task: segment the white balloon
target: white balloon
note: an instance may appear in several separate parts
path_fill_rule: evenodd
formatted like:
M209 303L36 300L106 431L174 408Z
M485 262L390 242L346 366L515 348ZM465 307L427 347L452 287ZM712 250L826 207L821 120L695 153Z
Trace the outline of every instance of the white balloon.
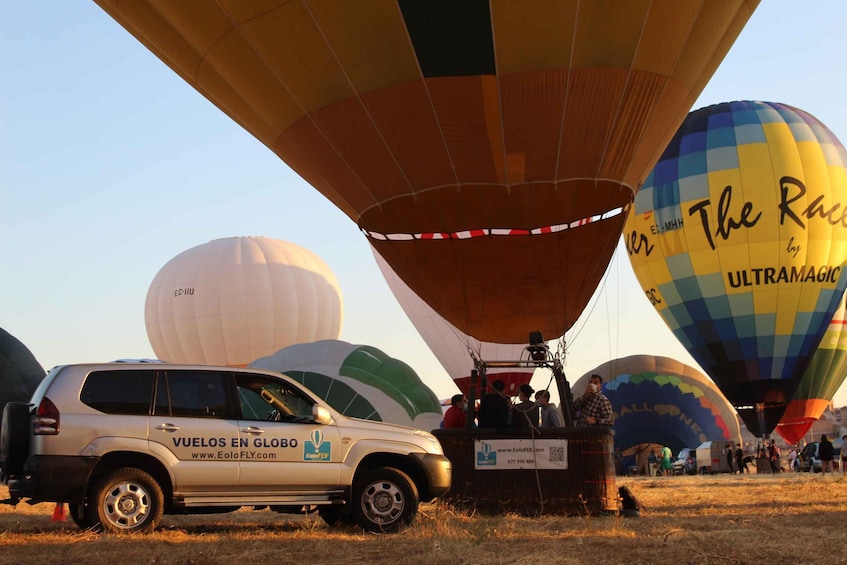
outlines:
M293 344L338 338L342 322L342 296L337 280L327 265L313 253L293 243L262 237L234 237L215 240L180 253L166 264L155 277L148 291L145 307L145 319L148 337L157 357L176 363L245 366L253 360Z
M404 283L373 247L371 249L379 267L390 289L408 317L440 363L459 388L466 392L474 362L469 351L474 352L478 359L486 361L516 361L527 358L526 349L527 344L504 344L480 341L462 332L441 316ZM530 381L534 371L534 368L491 368L486 371L489 383L499 378L506 384L506 394L516 395L519 385Z

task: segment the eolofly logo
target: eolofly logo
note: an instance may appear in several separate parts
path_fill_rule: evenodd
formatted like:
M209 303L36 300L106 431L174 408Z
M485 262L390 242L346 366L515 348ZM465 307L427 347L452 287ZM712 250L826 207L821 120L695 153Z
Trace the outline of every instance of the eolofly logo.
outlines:
M477 466L496 466L497 462L497 455L496 451L492 450L491 446L488 442L483 442L480 449L476 452L477 458Z
M331 457L331 442L325 441L323 433L319 430L313 430L310 435L310 439L304 442L304 461L329 461Z

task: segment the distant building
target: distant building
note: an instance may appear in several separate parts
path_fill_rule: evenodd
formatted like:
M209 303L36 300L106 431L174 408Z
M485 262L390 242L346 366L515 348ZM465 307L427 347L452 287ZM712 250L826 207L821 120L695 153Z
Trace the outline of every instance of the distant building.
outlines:
M819 440L821 435L825 434L831 439L836 439L838 444L843 435L847 434L847 406L838 408L830 406L808 431L799 443L801 445ZM745 451L751 450L761 442L762 438L758 438L751 434L739 417L739 424ZM774 439L779 446L783 447L788 444L774 431L768 439Z

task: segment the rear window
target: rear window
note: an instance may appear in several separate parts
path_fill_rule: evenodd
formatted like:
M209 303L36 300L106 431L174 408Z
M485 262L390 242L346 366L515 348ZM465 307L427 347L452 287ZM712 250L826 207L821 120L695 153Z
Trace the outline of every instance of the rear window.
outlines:
M154 371L150 370L142 370L132 371L125 370L121 371L99 371L90 373L85 381L79 399L85 404L96 410L109 414L138 415L145 415L149 414L153 391Z
M170 371L160 373L156 404L154 413L158 415L168 415L184 417L194 417L226 419L235 417L228 403L227 391L231 382L231 374L218 372L211 371Z

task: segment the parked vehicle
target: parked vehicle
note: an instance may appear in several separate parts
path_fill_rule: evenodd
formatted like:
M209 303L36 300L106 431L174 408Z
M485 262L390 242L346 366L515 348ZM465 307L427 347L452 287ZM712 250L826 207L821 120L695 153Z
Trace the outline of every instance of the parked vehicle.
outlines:
M727 440L705 441L696 449L696 457L699 474L713 474L718 473L733 472L733 467L728 463L726 453L728 447L734 443Z
M215 513L233 511L242 506L268 506L280 512L297 513L316 510L329 525L354 523L371 532L395 531L413 521L419 504L446 493L450 486L451 466L438 440L428 432L380 422L344 417L292 378L271 371L225 367L119 363L57 366L44 378L29 403L6 404L0 430L0 476L9 488L9 504L21 501L66 503L76 525L115 533L152 532L164 514Z
M687 474L692 475L697 473L696 449L692 448L683 448L679 453L676 459L672 464L672 470L674 475L678 475Z
M822 464L819 455L819 442L814 442L806 445L797 457L795 464L798 471L803 472L811 472L816 473L822 471ZM834 448L833 465L833 471L839 469L841 447Z

